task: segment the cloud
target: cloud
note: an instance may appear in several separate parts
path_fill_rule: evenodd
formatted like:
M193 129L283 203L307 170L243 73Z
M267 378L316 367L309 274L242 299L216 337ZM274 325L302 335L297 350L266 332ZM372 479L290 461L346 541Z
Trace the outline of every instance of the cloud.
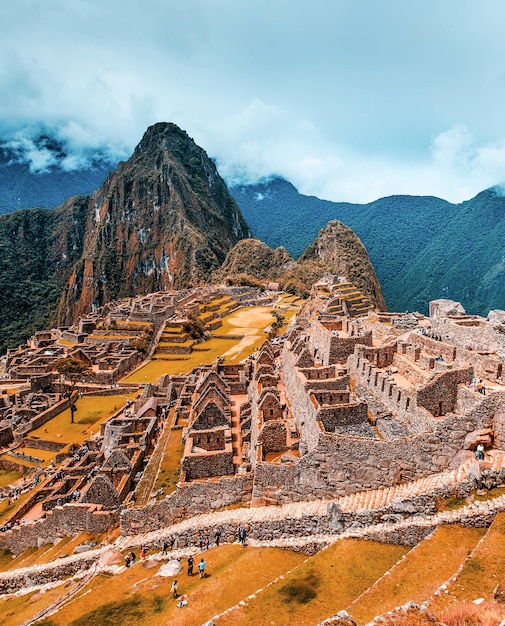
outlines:
M0 5L0 94L0 142L38 172L53 166L69 170L92 166L94 160L116 160L128 157L149 124L169 120L181 126L215 159L228 181L249 181L276 174L290 179L301 191L334 200L364 201L395 193L432 194L458 201L505 179L503 152L505 144L505 90L504 77L505 40L502 33L505 6L501 0L488 0L482 6L468 0L427 0L421 5L393 0L334 0L314 0L310 6L300 0L256 0L253 4L224 0L146 0L141 4L134 0L77 0L21 0Z

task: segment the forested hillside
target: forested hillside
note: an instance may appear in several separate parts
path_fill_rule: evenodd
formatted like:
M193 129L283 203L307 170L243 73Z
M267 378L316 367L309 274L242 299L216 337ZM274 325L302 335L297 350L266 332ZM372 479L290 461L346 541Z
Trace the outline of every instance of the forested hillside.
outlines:
M505 198L495 189L484 191L471 200L456 205L434 197L392 196L361 205L326 201L310 196L299 194L293 185L284 180L276 178L263 183L235 187L231 190L255 235L273 247L283 244L293 256L297 257L330 219L338 219L351 228L363 240L377 273L389 310L417 310L426 313L429 300L444 297L460 301L468 312L486 315L489 309L498 308L505 309L505 292L503 285L505 266Z

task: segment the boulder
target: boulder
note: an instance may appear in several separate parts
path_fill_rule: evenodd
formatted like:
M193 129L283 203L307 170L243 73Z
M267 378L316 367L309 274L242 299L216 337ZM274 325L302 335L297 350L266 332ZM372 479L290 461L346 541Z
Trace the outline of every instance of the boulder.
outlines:
M493 433L492 429L479 429L469 432L466 437L463 444L463 448L467 450L475 450L478 444L482 444L486 448L491 448L493 441Z
M181 570L181 565L179 561L175 559L169 561L165 564L160 567L156 574L157 576L168 577L176 576Z
M465 315L466 313L462 305L458 302L447 299L438 299L429 302L429 315L433 318L444 318L452 316L456 316Z
M500 325L505 325L505 311L501 310L490 310L486 319L492 324L497 326Z

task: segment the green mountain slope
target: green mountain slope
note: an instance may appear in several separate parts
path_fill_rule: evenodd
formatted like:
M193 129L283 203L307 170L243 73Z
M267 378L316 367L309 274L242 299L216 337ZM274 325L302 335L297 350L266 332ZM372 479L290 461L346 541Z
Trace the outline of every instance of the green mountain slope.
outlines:
M419 310L426 313L429 300L444 297L460 301L467 311L484 315L492 308L505 309L505 291L503 287L503 274L505 267L505 199L495 190L484 191L471 200L456 205L435 197L393 196L362 205L324 201L314 197L301 195L289 182L278 178L254 185L237 186L231 190L254 234L272 247L283 244L294 257L298 256L315 237L319 229L331 219L338 219L351 228L363 242L378 276L389 310Z

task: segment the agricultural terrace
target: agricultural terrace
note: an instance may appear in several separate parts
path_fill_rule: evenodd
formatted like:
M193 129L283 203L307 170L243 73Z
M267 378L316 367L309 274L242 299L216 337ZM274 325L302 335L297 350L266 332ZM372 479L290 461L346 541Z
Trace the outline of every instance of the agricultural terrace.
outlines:
M191 371L195 367L205 364L210 364L218 357L224 357L225 362L239 362L262 345L266 338L266 331L274 320L271 311L276 310L285 317L286 324L279 332L283 332L303 302L295 296L284 293L274 307L257 306L241 308L222 318L222 325L214 331L211 338L194 346L191 353L180 355L158 355L148 363L125 378L124 382L137 383L154 382L165 374L177 375Z
M81 445L85 440L98 432L100 424L109 418L118 410L125 405L126 401L134 399L138 392L132 392L115 395L99 396L81 396L76 403L77 410L74 415L75 423L71 423L70 409L66 409L42 426L30 433L30 438L38 438L48 441L63 442Z

